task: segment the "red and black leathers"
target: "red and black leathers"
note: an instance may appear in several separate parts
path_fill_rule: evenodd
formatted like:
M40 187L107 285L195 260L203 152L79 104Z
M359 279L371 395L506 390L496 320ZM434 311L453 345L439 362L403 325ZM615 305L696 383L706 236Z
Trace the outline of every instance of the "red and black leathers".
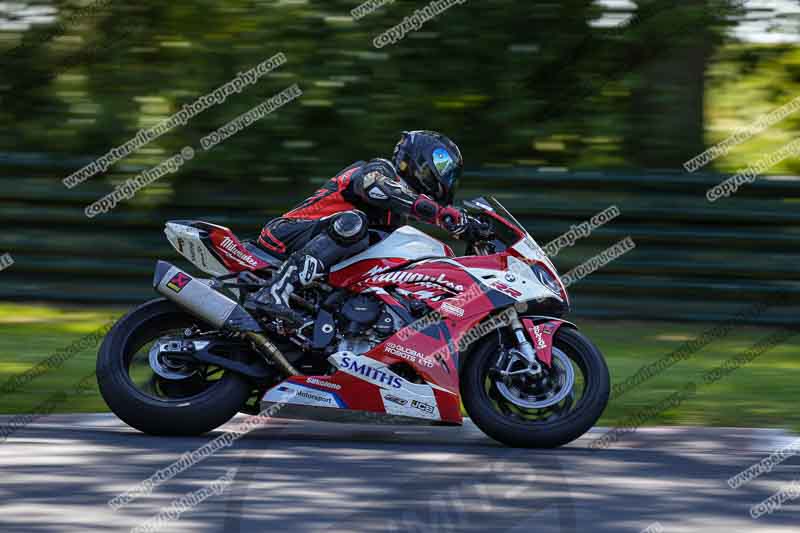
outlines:
M388 160L376 159L369 162L358 162L344 169L310 197L279 218L271 220L264 228L258 241L260 246L280 257L285 257L306 244L316 235L327 228L327 219L333 215L347 211L359 211L364 213L369 227L385 229L392 229L406 224L410 218L442 226L457 234L462 221L461 212L457 209L440 206L430 198L414 191L408 187Z
M403 225L413 219L439 225L457 236L466 229L466 219L459 210L452 207L442 207L429 197L413 191L398 175L393 165L385 159L377 159L367 163L359 162L345 169L329 181L309 198L282 216L271 221L262 230L257 244L285 261L269 285L254 295L253 301L263 312L299 324L304 322L303 316L289 308L289 299L297 284L305 286L317 278L326 275L332 265L366 248L368 244L367 229L371 227L389 230Z

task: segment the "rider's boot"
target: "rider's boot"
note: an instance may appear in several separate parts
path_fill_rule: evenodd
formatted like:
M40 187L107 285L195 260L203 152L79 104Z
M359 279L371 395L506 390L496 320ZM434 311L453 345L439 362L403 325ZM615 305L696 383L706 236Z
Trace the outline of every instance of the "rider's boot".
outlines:
M291 323L300 324L304 322L306 317L301 313L291 309L289 300L297 285L306 286L316 279L324 275L324 265L318 258L311 254L298 251L287 259L275 274L269 284L257 292L245 307L254 307L261 312L274 317L283 319Z
M328 268L341 260L367 248L369 244L366 215L355 211L346 211L333 216L325 230L315 236L300 249L294 252L279 269L268 286L256 293L252 300L263 313L285 319L298 324L303 322L303 315L291 309L289 305L290 296L298 284L306 286L316 279L325 276Z

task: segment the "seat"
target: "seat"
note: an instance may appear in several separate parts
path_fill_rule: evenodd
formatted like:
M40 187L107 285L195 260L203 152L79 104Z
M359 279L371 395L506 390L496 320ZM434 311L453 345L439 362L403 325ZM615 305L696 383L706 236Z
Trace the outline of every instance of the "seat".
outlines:
M280 267L282 260L276 257L265 250L252 241L243 241L242 243L249 253L256 257L262 261L267 263L276 268Z

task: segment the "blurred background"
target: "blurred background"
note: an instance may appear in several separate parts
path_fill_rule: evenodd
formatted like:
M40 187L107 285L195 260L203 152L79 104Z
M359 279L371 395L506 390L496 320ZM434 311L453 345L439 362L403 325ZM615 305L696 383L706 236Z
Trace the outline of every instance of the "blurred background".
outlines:
M737 321L736 330L609 407L607 424L679 387L691 376L739 353L777 328L797 325L800 308L800 159L787 158L733 196L708 203L705 190L793 141L800 126L800 109L693 174L683 168L686 161L800 95L800 3L788 0L575 0L552 1L472 0L451 8L395 44L375 49L373 39L428 2L397 0L356 21L349 12L361 2L338 0L198 0L183 2L57 1L0 2L0 250L15 261L0 274L0 380L13 376L135 304L154 297L150 284L155 259L180 260L162 234L165 219L203 219L230 227L242 237L254 236L266 220L283 213L352 161L388 156L402 129L437 129L461 145L468 169L458 199L492 193L544 244L613 204L622 215L558 254L555 262L562 274L630 235L637 247L571 287L575 317L607 354L616 382L756 303L783 295L785 300ZM798 344L790 340L674 412L659 415L653 422L800 426L800 417L785 404L798 378ZM287 64L71 190L61 183L67 176L279 51L287 55ZM138 174L190 145L199 153L176 173L159 179L107 214L87 220L83 208ZM305 94L208 152L200 151L199 139L295 82ZM0 412L16 412L35 404L35 397L93 369L94 346L23 390L0 397ZM69 410L104 410L96 395L74 400Z

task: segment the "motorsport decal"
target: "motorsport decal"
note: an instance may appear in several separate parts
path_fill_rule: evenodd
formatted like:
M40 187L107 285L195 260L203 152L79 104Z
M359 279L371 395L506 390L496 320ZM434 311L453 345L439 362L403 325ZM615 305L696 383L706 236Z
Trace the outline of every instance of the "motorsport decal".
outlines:
M174 276L167 282L166 287L179 294L181 291L192 279L192 278L181 271Z
M269 390L264 397L264 401L273 402L285 402L288 395L290 397L287 404L313 406L317 407L346 408L346 406L338 396L334 393L320 390L297 383L285 382Z

